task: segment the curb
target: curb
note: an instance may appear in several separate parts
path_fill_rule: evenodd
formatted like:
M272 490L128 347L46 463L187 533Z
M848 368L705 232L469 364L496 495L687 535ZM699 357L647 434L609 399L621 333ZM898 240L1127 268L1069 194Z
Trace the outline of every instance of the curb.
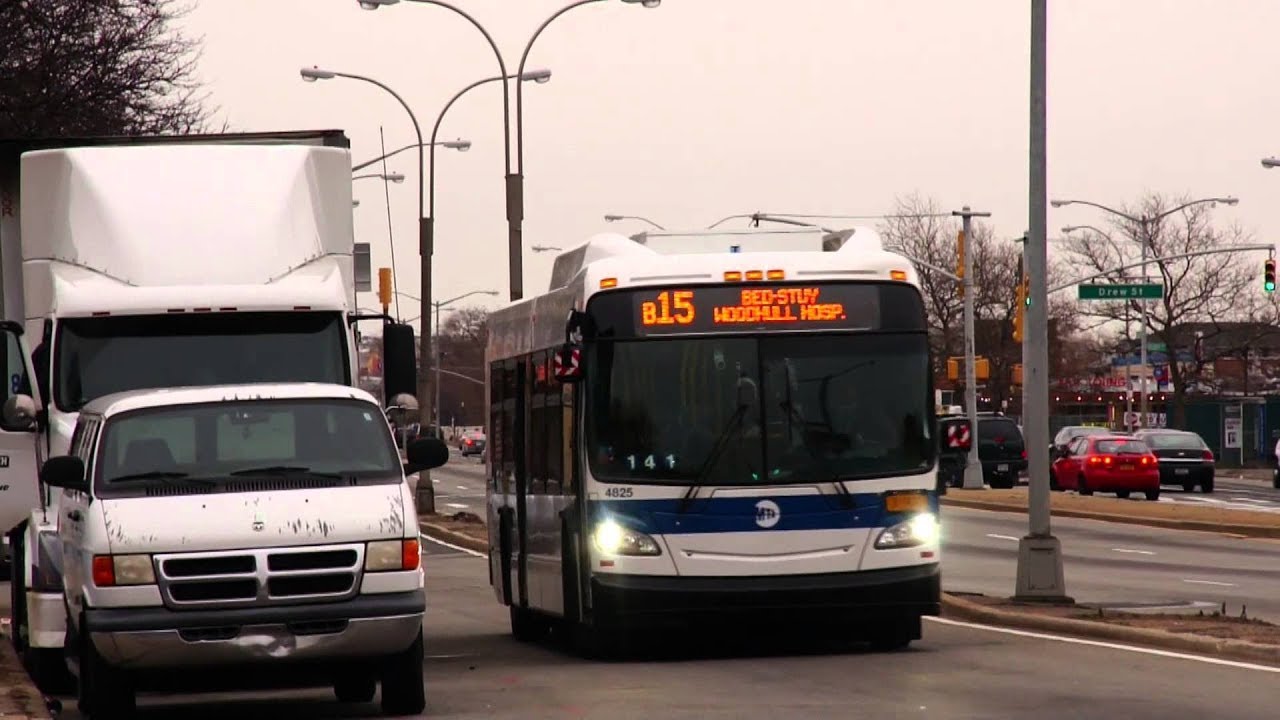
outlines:
M1197 531L1244 536L1254 538L1280 538L1280 527L1247 524L1217 523L1195 520L1183 520L1122 515L1108 513L1067 509L1051 509L1052 516L1067 517L1153 527L1165 529ZM941 505L1008 513L1027 514L1027 508L1001 503L996 503L966 498L962 499L947 496L940 498Z
M419 520L420 531L427 536L477 552L488 553L490 544L486 541L477 539L468 535L454 531L439 525Z
M0 717L33 720L50 720L51 716L44 696L31 680L17 654L7 634L0 637L0 673L6 680L0 683Z
M1169 631L1130 627L1116 624L1069 618L1052 617L987 607L947 593L942 593L944 615L987 624L1139 645L1174 651L1280 666L1280 646L1267 645L1240 640L1215 638L1203 635L1175 633Z

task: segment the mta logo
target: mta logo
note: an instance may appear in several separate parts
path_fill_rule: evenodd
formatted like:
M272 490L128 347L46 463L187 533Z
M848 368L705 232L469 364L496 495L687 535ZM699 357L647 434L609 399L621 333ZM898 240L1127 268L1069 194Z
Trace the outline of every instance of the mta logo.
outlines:
M780 520L781 515L779 506L773 500L762 500L755 505L755 521L758 526L762 528L770 528L776 525Z

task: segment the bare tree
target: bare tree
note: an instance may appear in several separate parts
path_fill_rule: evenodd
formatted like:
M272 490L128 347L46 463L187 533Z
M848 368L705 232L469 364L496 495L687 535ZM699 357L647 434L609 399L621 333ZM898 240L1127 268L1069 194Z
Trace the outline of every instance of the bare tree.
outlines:
M29 137L185 133L205 130L210 113L194 74L199 42L183 36L172 25L191 9L169 0L8 0L0 3L0 108L0 137Z
M1184 427L1186 389L1200 377L1206 363L1193 360L1197 338L1189 329L1192 323L1209 323L1239 316L1239 299L1247 292L1248 276L1241 254L1218 254L1171 260L1159 259L1248 241L1248 235L1236 225L1222 230L1213 227L1211 207L1205 204L1192 205L1165 217L1158 217L1187 200L1152 194L1121 210L1134 218L1159 218L1136 223L1124 218L1110 221L1114 231L1103 235L1095 231L1083 236L1067 238L1063 245L1076 269L1077 277L1111 270L1137 261L1144 242L1149 258L1158 258L1148 263L1147 276L1164 284L1164 298L1148 302L1148 331L1166 344L1174 401L1174 425ZM1082 304L1082 313L1104 322L1124 321L1126 317L1140 322L1142 308L1139 300L1108 302L1092 301ZM1108 273L1108 279L1135 282L1140 275L1136 268L1126 273Z
M975 348L978 355L987 357L991 365L991 376L986 386L996 407L1002 400L1013 399L1012 367L1021 361L1021 346L1013 340L1012 333L1022 248L1016 241L995 239L992 227L976 220L971 227L972 237L966 239L966 252L973 254L975 297ZM949 216L934 199L913 194L898 198L894 212L881 224L880 231L888 247L899 249L907 255L942 268L957 268L959 259L956 239L961 226L959 219ZM932 352L938 374L943 370L946 359L963 353L963 299L954 280L917 263L928 318ZM1074 304L1054 297L1050 305L1051 350L1076 331L1078 324Z

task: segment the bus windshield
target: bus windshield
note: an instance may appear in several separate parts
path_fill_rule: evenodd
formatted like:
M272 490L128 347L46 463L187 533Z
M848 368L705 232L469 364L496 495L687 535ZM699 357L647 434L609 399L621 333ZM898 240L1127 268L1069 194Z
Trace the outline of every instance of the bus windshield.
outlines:
M55 403L63 411L77 411L93 399L116 392L149 388L266 382L316 382L348 384L347 338L345 321L338 312L300 312L224 313L69 318L59 322L53 371Z
M931 467L936 449L932 437L928 353L925 335L919 333L849 334L800 334L649 340L601 341L592 348L588 368L587 441L591 471L600 480L612 481L715 485L748 485L754 483L819 482L923 473Z

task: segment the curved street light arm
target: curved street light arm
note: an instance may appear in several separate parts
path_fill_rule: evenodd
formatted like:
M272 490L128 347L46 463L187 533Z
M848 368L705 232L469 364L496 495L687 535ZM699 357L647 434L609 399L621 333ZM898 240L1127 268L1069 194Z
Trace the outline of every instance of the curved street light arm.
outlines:
M421 130L417 119L408 103L400 95L387 85L371 77L347 73L334 72L334 76L364 81L379 87L394 97L402 106L410 117L415 131L419 148L419 166L421 170L423 161L421 146L423 142ZM422 172L419 172L419 217L423 216L422 212L424 200L425 179Z
M525 47L520 60L516 75L518 77L523 77L527 60L534 43L547 26L566 12L580 6L596 2L600 2L603 0L577 0L554 13L540 25L530 38ZM523 93L522 89L523 83L517 83L516 96L517 174L523 174L522 104ZM506 75L505 68L502 74Z
M707 227L708 230L713 229L722 224L731 220L738 219L754 219L757 213L752 213L750 214L737 214L728 216L723 218L708 226Z
M1148 222L1154 222L1196 205L1208 203L1216 203L1220 202L1230 205L1235 205L1238 201L1237 199L1230 197L1224 198L1206 198L1185 203L1169 210L1148 218L1143 218Z
M430 217L434 217L434 165L436 140L441 123L450 107L460 98L469 91L479 86L490 82L503 81L504 87L509 76L495 76L476 81L466 86L452 97L444 106L437 117L432 130L430 142L430 164L432 179L430 186L428 212Z
M1115 251L1119 259L1124 260L1124 254L1118 244L1114 239L1111 234L1093 225L1077 225L1075 226L1069 226L1062 228L1063 232L1068 234L1075 229L1088 229L1101 236L1108 242Z
M1055 207L1060 207L1064 205L1075 204L1088 205L1102 210L1123 218L1136 224L1140 224L1144 221L1142 219L1129 214L1098 203L1086 200L1055 200L1050 203Z
M388 159L398 154L420 146L417 144L409 144L404 146L383 155L355 165L351 168L353 173L379 162L384 159ZM437 144L445 145L451 142L459 142L457 141L443 141Z

